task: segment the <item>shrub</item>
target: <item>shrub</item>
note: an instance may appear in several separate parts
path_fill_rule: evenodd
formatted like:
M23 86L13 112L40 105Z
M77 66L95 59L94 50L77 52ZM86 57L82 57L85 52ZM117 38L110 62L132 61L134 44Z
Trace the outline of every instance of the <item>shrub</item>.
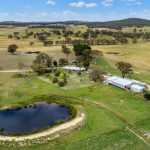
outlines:
M61 72L59 76L62 80L63 79L65 78L65 73L63 72Z
M55 72L55 76L59 76L61 73L61 71L60 70L56 70Z
M53 83L57 83L58 82L58 78L53 78Z
M69 64L68 63L67 59L63 58L59 59L59 65L61 66Z
M90 61L89 60L85 60L85 62L84 60L82 65L87 69L88 69L90 65Z
M150 92L149 94L148 92L144 94L144 98L147 98L145 99L150 100Z
M80 77L82 73L80 72L77 73Z
M62 81L59 81L58 84L61 88L62 87L66 84Z
M54 66L58 66L56 65L58 64L56 60L54 60L53 63Z
M48 68L50 69L46 69L45 72L46 73L52 73L52 69Z
M45 78L46 76L48 78L50 74L45 74Z
M65 76L64 81L64 83L67 84L67 78Z
M49 73L48 77L51 81L52 77Z
M8 36L9 39L12 39L13 37L10 33Z
M34 42L31 41L29 44L30 46L34 45Z

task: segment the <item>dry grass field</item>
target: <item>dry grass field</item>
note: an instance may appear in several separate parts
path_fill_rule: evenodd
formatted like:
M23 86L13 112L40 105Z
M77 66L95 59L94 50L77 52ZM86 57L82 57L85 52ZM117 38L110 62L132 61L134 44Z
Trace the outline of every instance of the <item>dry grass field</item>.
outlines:
M19 61L20 62L24 62L27 66L31 66L32 62L36 55L26 55L25 53L28 51L40 51L48 53L49 55L53 57L57 60L61 58L65 57L65 55L61 53L61 46L55 46L55 45L47 47L44 47L42 42L40 42L36 39L32 38L32 37L26 40L20 40L8 39L8 35L13 33L14 31L20 33L20 35L24 35L26 30L37 32L38 31L39 32L43 30L48 31L52 30L54 29L46 28L43 29L39 28L29 29L26 27L15 27L13 28L0 28L0 66L5 70L13 69L17 69ZM129 44L120 45L92 46L93 51L94 50L98 50L103 52L104 57L107 62L111 67L115 68L115 63L119 61L125 61L130 63L133 65L135 73L140 74L140 73L144 76L149 76L150 74L150 66L149 68L150 60L149 58L150 54L150 42L144 42L143 40L139 40L137 44L132 44L130 41ZM19 47L17 51L16 55L11 55L7 53L7 49L8 45L12 44L16 43ZM88 29L84 26L76 26L72 25L67 28L70 29L74 31L75 32L79 31L84 32ZM54 42L60 38L60 37L57 36L52 34L49 40L53 40ZM132 32L134 28L123 28L123 32L124 31ZM141 29L148 32L150 29L149 27L145 27ZM69 57L69 60L70 59L74 58L74 54L72 51L72 53ZM32 40L35 43L32 46L29 44ZM62 40L65 37L61 37ZM105 38L110 38L108 37L102 37ZM70 48L72 49L71 45ZM100 30L102 30L101 27ZM70 37L73 38L75 37Z
M150 72L150 53L150 42L139 42L141 43L133 44L120 45L102 46L93 46L93 49L95 49L99 50L103 52L104 56L110 65L114 67L116 62L121 61L125 61L131 63L136 71L139 72Z

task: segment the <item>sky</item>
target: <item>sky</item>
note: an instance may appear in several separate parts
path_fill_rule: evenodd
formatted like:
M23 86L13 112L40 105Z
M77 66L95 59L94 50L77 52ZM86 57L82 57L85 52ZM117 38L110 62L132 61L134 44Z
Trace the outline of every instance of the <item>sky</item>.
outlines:
M150 19L150 0L1 0L0 3L0 21L20 21L25 22L36 21L34 22L41 21L49 22L58 21L67 21L71 20L86 21L106 21L123 19L128 18L137 18Z

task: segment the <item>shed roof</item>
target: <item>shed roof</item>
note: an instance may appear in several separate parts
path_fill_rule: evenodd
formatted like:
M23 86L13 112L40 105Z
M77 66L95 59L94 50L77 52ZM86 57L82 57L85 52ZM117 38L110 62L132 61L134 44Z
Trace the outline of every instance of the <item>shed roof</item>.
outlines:
M124 86L131 85L133 82L131 80L120 78L118 78L114 80L114 82L120 84Z
M123 86L127 86L133 84L133 81L125 78L122 78L115 76L111 77L107 80L110 81L111 81L115 83L119 84Z
M138 89L139 90L143 90L144 88L145 87L138 85L134 84L130 86L132 87L130 88Z

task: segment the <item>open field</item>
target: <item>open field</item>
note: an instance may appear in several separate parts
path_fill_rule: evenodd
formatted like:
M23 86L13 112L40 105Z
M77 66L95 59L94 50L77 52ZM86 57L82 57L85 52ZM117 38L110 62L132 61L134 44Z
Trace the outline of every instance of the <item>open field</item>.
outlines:
M134 148L139 150L148 149L150 148L141 140L124 128L130 124L139 134L143 135L149 131L148 125L149 123L150 105L146 101L135 95L114 87L102 85L94 85L89 88L87 87L69 91L52 85L43 81L39 80L35 75L30 75L31 80L29 81L23 78L16 78L12 77L12 73L1 73L0 76L0 88L1 96L0 107L7 107L10 105L15 105L18 103L31 103L35 101L33 97L41 97L43 102L44 100L40 95L66 95L70 97L76 97L76 99L69 98L69 103L77 103L83 106L87 116L86 125L82 129L75 131L69 135L64 136L64 137L54 141L46 143L46 144L39 146L23 148L24 150L29 149L33 150L38 149L36 150L52 148L50 149L72 149L74 150L79 147L83 149L88 146L90 150L91 149L100 147L104 149L110 149L110 147L121 149L129 149ZM1 150L5 150L9 148L1 147ZM50 101L53 99L46 99L45 101ZM97 105L93 103L96 101ZM10 148L14 150L16 148ZM109 97L107 96L109 92ZM87 100L87 102L82 100ZM121 116L122 120L121 118L117 116Z
M140 33L140 29L141 30L145 32L150 32L150 27L139 27L141 28L131 27L126 27L122 29L122 31L127 32L133 32L133 28L134 30L136 28L138 33L139 31Z
M134 27L124 27L119 31L128 32L132 33L135 28L136 28L137 32L141 32L141 30L145 32L150 32L150 27L147 26L143 27L138 27L140 28ZM118 30L109 28L91 28L94 30L108 30L118 32Z
M27 62L27 65L31 64L32 60L33 60L34 56L30 55L24 55L25 52L30 51L42 51L47 52L53 57L57 58L64 57L64 55L60 54L61 48L61 46L56 46L44 47L42 43L35 39L33 37L25 40L20 40L8 39L8 35L13 33L13 31L18 32L22 35L24 35L27 28L28 27L17 27L13 28L1 28L0 31L0 65L4 66L4 69L9 69L14 68L18 65L14 65L20 60L24 60L22 61ZM129 44L119 45L99 46L94 46L92 47L93 49L102 51L108 63L110 63L114 68L114 64L118 61L123 60L128 62L132 64L136 72L150 72L149 67L150 61L149 57L150 53L149 49L150 45L150 42L144 42L141 40L136 44ZM9 44L14 44L14 43L18 45L20 49L16 50L18 55L14 56L10 56L7 52L7 48ZM88 29L84 26L73 26L69 27L75 32L80 31L84 32ZM58 36L51 34L51 40L55 42L57 38L58 40ZM37 28L33 29L27 29L30 31L36 31L40 32L43 28ZM44 28L43 31L49 31L53 29L48 28ZM30 46L29 43L33 40L34 44L35 45ZM149 31L149 27L144 27L143 29ZM115 55L113 54L107 54L111 52L119 53ZM12 66L7 63L11 62L9 63L16 66L14 67L10 67ZM109 37L105 37L105 36L101 38L111 38ZM73 52L71 57L72 58L73 56ZM11 63L13 60L14 64ZM72 36L69 38L73 38ZM130 28L129 28L129 29L133 30Z
M93 46L92 48L95 50L99 50L103 52L104 58L102 58L106 61L99 63L100 67L102 67L104 71L117 74L116 73L116 69L115 64L119 61L124 61L128 62L132 64L134 69L134 74L132 77L148 83L150 84L150 77L149 79L150 74L150 70L149 66L150 62L149 55L150 57L150 50L149 52L150 43L148 42L141 42L137 44L118 45L116 46ZM28 47L26 51L18 49L17 55L13 55L9 54L5 51L0 51L0 66L2 66L3 70L19 69L18 68L18 63L23 61L26 65L28 70L32 64L32 62L36 55L28 55L24 53L28 50L33 50L34 52L34 49L28 49ZM61 51L61 47L59 46L50 46L52 47L44 48L38 48L35 50L40 50L45 52L56 59L57 60L60 58L66 57L65 56ZM74 59L74 54L72 51L72 54L68 57L70 61ZM114 52L119 54L111 54L114 53ZM111 69L110 71L109 67L110 65Z

